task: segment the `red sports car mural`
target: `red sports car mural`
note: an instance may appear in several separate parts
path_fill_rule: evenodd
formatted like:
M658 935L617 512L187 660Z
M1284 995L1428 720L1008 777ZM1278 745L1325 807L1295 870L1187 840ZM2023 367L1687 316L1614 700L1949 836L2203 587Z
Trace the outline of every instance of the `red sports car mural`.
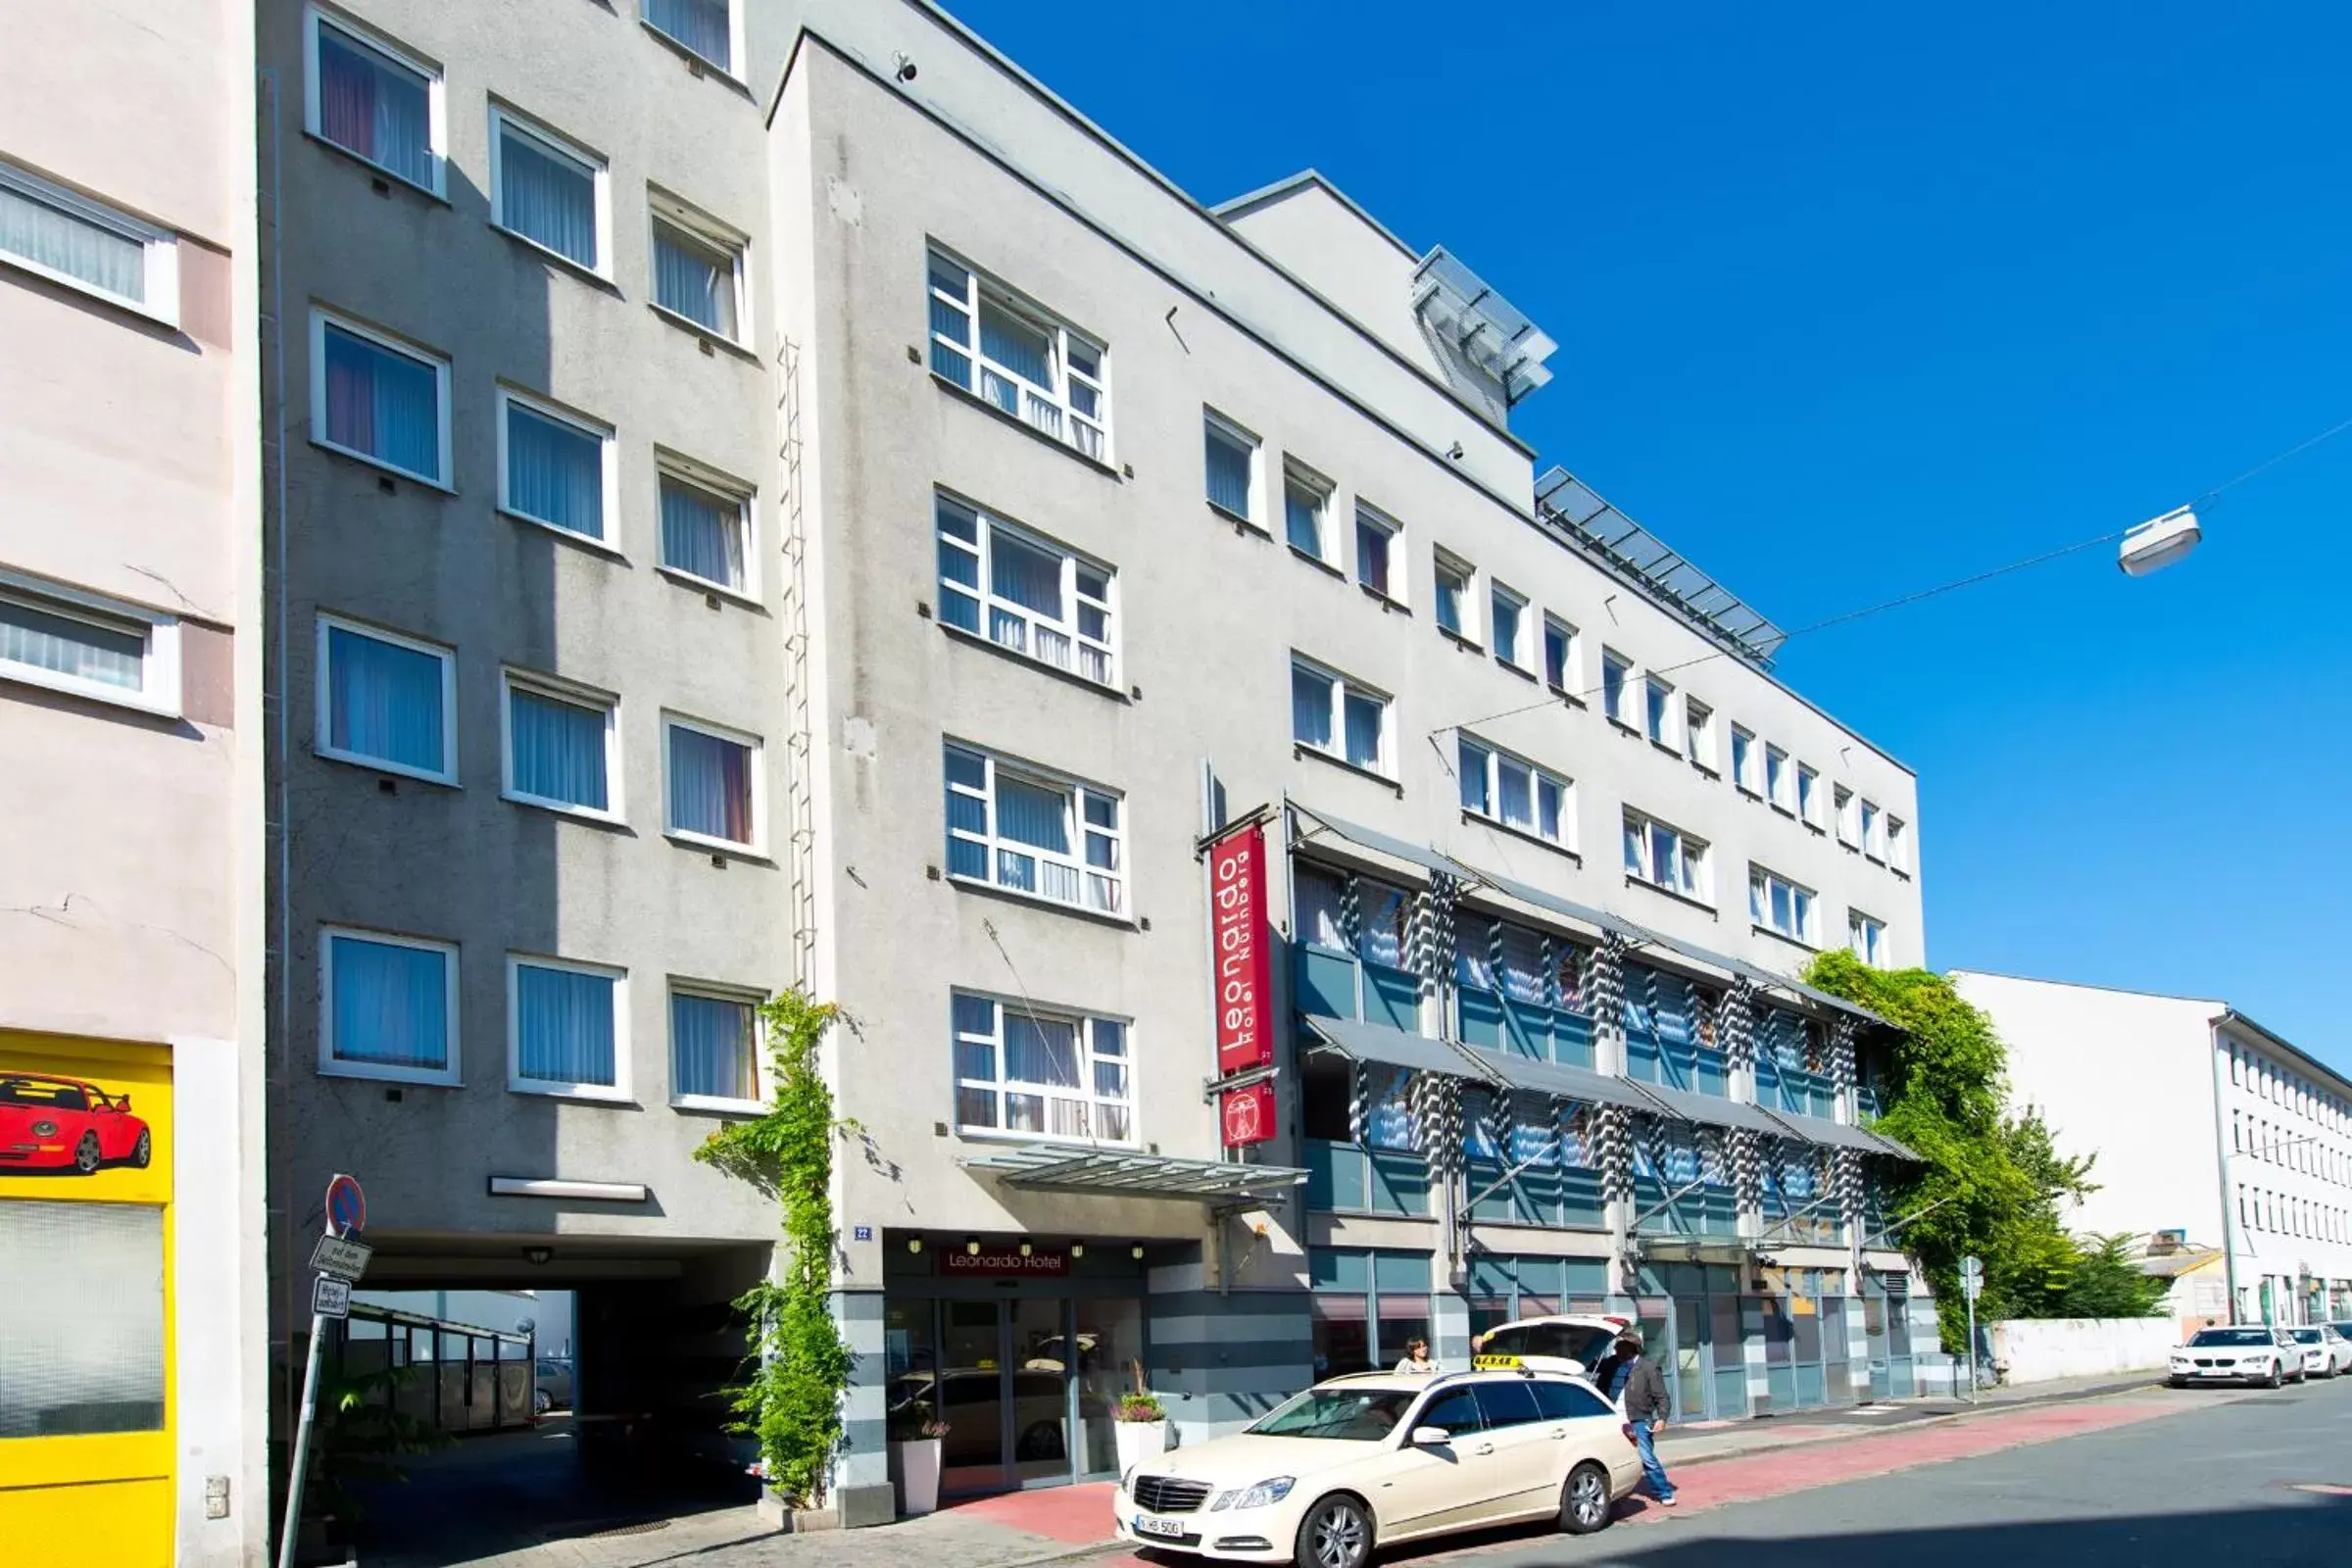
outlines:
M153 1138L145 1121L132 1114L129 1095L113 1095L86 1081L33 1074L0 1073L0 1168L70 1169L86 1176L113 1162L145 1168L153 1155Z

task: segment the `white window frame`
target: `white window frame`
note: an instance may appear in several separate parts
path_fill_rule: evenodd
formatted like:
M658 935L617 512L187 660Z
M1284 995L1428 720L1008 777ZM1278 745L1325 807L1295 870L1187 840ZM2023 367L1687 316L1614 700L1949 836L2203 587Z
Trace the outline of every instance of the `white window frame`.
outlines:
M620 514L616 432L612 426L533 393L502 384L496 390L497 511L512 519L548 530L563 537L611 554L620 554L617 539ZM511 499L509 459L510 411L517 406L534 416L598 441L603 522L606 530L602 536L588 534L562 523L520 511Z
M1683 730L1685 756L1694 766L1710 774L1718 773L1716 716L1713 709L1693 695L1685 693Z
M1602 652L1602 669L1601 694L1604 715L1613 722L1640 734L1642 727L1627 716L1626 710L1633 697L1637 679L1636 665L1630 658L1604 645ZM1615 696L1611 696L1611 672L1616 673Z
M757 487L677 452L658 446L654 450L656 472L654 556L658 572L696 590L716 594L755 608L763 607L760 542L760 536ZM710 579L669 563L664 556L665 546L660 514L660 485L664 478L736 506L744 567L744 582L740 587Z
M634 1099L629 1045L629 972L623 968L539 955L510 952L506 956L507 1089L512 1093L607 1102L628 1102ZM529 1078L520 1071L519 967L527 966L612 980L614 1084L609 1085Z
M451 362L446 356L394 336L322 306L313 306L310 318L311 416L311 443L374 467L446 492L455 493L451 430ZM331 323L337 330L434 370L436 385L436 412L439 475L425 474L328 438L327 384L324 358L325 330Z
M318 968L319 989L318 1068L319 1075L425 1085L460 1087L463 1076L460 993L461 954L457 944L346 925L322 924L318 930ZM381 945L437 953L443 957L448 1062L441 1070L346 1060L335 1054L332 941L337 935Z
M319 612L316 617L314 675L316 723L314 749L318 757L373 770L454 787L459 783L456 652L451 648L328 612ZM437 659L440 664L444 757L441 770L427 770L332 746L332 709L331 631L337 629Z
M1909 839L1907 822L1903 819L1882 811L1882 818L1886 840L1886 856L1885 862L1889 869L1899 874L1908 874L1910 869L1908 856Z
M646 294L649 306L659 317L691 333L747 347L756 341L752 319L748 235L663 189L648 185L647 267ZM653 268L659 228L670 228L703 246L726 253L732 260L736 328L732 336L703 324L659 301Z
M1337 565L1339 554L1332 524L1337 492L1335 483L1310 467L1286 454L1283 465L1284 494L1284 540L1295 550L1300 550L1322 564ZM1290 537L1290 499L1294 487L1313 499L1313 521L1315 544L1311 551L1305 551Z
M1681 753L1680 705L1675 701L1679 691L1673 684L1654 673L1645 671L1642 678L1642 726L1643 734L1656 746Z
M1884 864L1886 858L1885 833L1886 812L1878 804L1866 798L1859 798L1860 846L1866 858Z
M1845 786L1838 785L1833 787L1833 810L1836 837L1840 844L1848 848L1860 849L1860 841L1858 794Z
M1297 736L1294 725L1293 745L1298 749L1393 781L1396 773L1395 697L1294 650L1291 659L1293 672L1302 671L1328 684L1331 695L1332 745L1320 746ZM1380 711L1379 745L1375 763L1368 767L1348 758L1346 738L1347 705L1350 696L1376 702Z
M953 1123L959 1138L1009 1139L1080 1146L1134 1147L1142 1141L1134 1020L1116 1015L1061 1006L1042 1005L970 987L953 987L949 1006L951 1097L958 1102L965 1087L994 1092L1000 1118L995 1126L962 1123L958 1110ZM1006 1078L1005 1018L1010 1009L1079 1027L1081 1094ZM1009 1130L1004 1124L1004 1097L1014 1094L1030 1094L1042 1100L1079 1101L1086 1107L1087 1136ZM956 1027L955 1002L958 995L994 1004L995 1034L990 1040L999 1073L994 1081L966 1080L957 1069L957 1047L966 1039L978 1041L984 1037L965 1034ZM1108 1102L1093 1092L1097 1059L1118 1061L1126 1068L1128 1137L1106 1138L1095 1130L1095 1108ZM1118 1025L1124 1036L1125 1052L1116 1057L1098 1054L1095 1029L1098 1022Z
M1678 897L1713 907L1712 845L1674 825L1629 806L1623 813L1627 828L1639 828L1637 865L1625 868L1629 879ZM1661 880L1655 866L1652 829L1662 830L1674 838L1678 876Z
M0 263L172 328L180 324L176 232L145 220L36 174L16 164L0 161L0 184L30 200L58 210L74 219L110 230L122 238L141 246L143 299L129 298L13 251L0 250Z
M1751 924L1758 930L1814 949L1819 950L1821 898L1818 892L1761 864L1749 862L1749 893ZM1797 927L1794 931L1783 929L1771 921L1772 894L1776 885L1788 891L1792 917Z
M588 148L520 110L494 100L489 106L490 225L564 267L585 271L609 282L612 280L612 231L610 165L605 156ZM538 143L541 151L584 168L592 176L597 255L593 263L584 263L555 250L504 221L503 156L505 133L510 129L525 139Z
M943 597L938 612L941 625L955 635L975 638L1010 656L1112 692L1120 689L1122 613L1118 568L1016 522L956 492L940 489L933 493L935 548L977 556L978 587L954 583L953 591L978 601L983 624L977 632L947 621L944 599L951 585L935 574L935 590ZM1039 552L1060 558L1062 595L1071 612L1068 619L1054 620L1034 610L996 596L990 586L994 561L993 530L1000 529ZM938 508L943 501L975 515L977 538L973 546L948 536L938 522ZM999 612L1020 619L1026 627L1025 648L1017 649L997 641L988 629ZM1073 650L1072 662L1065 665L1035 653L1040 626L1063 638ZM1102 640L1080 632L1075 612L1082 601L1100 606L1105 616L1108 636ZM1074 652L1082 647L1101 651L1108 665L1106 678L1099 682L1081 669ZM1077 576L1082 565L1105 578L1106 597L1097 601L1080 593Z
M625 823L626 815L622 787L624 772L620 752L620 700L617 695L531 670L505 665L501 672L499 708L502 766L501 799L559 814L611 823ZM512 700L516 691L576 707L602 710L605 720L604 760L609 807L601 809L533 795L515 785L512 718Z
M951 863L944 871L950 881L1036 904L1129 922L1136 904L1131 849L1130 801L1124 793L950 736L943 741L942 777L946 780L946 750L952 749L983 761L983 785L977 795L970 787L949 780L946 789L983 802L987 830L979 835L948 825L944 836L982 846L987 858L987 877L975 878L956 872ZM1065 856L1003 838L997 833L999 778L1006 772L1023 784L1063 794L1071 853ZM1081 898L1073 902L1006 885L997 875L1000 850L1074 871ZM1086 819L1084 797L1091 794L1116 803L1119 821L1115 828L1106 829ZM1106 835L1113 843L1116 869L1108 873L1087 861L1087 834ZM1088 878L1104 876L1115 885L1115 908L1102 909L1087 900Z
M1794 799L1793 760L1786 750L1768 742L1764 748L1764 794L1768 804L1785 813L1794 814Z
M655 24L645 12L643 0L636 7L641 25L648 31L692 60L729 79L740 81L745 80L741 69L744 52L744 9L739 0L727 0L730 57L734 64L725 64L712 59Z
M1487 619L1494 657L1501 663L1524 672L1533 672L1527 654L1530 621L1534 608L1529 599L1498 580L1490 576ZM1495 614L1496 608L1507 606L1516 612L1513 620L1514 633L1507 647L1503 641L1500 618Z
M1582 634L1576 626L1561 616L1547 612L1544 616L1545 643L1545 662L1543 675L1548 689L1559 695L1582 702L1581 679ZM1563 655L1558 678L1554 680L1549 665L1548 646L1550 634L1555 631L1562 633Z
M1481 633L1477 615L1479 573L1475 564L1440 547L1433 550L1433 585L1432 615L1441 632L1476 647L1481 645ZM1444 620L1445 581L1449 575L1460 583L1456 596L1456 625L1448 627Z
M1206 495L1205 460L1204 456L1203 499L1214 513L1265 532L1271 532L1266 517L1265 452L1262 440L1237 421L1204 405L1203 412L1203 444L1211 433L1228 442L1246 448L1249 460L1248 513L1239 514Z
M446 200L447 130L445 82L441 69L340 14L329 15L315 5L306 8L304 22L305 86L305 129L308 134L382 175ZM427 90L429 183L419 183L357 151L327 138L322 127L318 35L321 25L343 36L345 40L425 79Z
M1464 802L1460 808L1467 814L1510 832L1577 854L1575 782L1519 755L1464 731L1459 733L1456 751L1471 750L1482 754L1487 809L1481 810ZM1529 773L1530 821L1522 826L1501 815L1500 773L1505 765L1517 766ZM1555 836L1543 832L1540 794L1542 784L1553 785L1559 795L1559 833Z
M1409 571L1404 558L1405 532L1402 524L1388 514L1358 499L1354 509L1356 531L1351 542L1355 553L1354 579L1360 587L1390 603L1401 605L1408 603L1405 592ZM1376 586L1366 578L1361 541L1366 528L1385 536L1386 582Z
M765 1096L771 1092L766 1056L766 1028L760 1009L769 999L769 994L754 989L670 975L663 991L662 1028L666 1054L666 1080L670 1086L669 1106L683 1110L760 1115L771 1108ZM751 1046L754 1085L763 1098L744 1100L731 1097L684 1093L677 1090L677 1058L671 999L679 995L749 1006L752 1015L753 1035Z
M1817 830L1823 827L1823 798L1822 778L1819 771L1800 760L1795 762L1795 800L1796 813L1801 821Z
M45 614L85 623L100 631L144 637L145 649L141 659L141 685L136 691L29 664L0 660L0 681L32 686L155 715L177 718L183 711L181 631L179 617L122 600L0 567L0 597Z
M1762 760L1760 741L1753 731L1735 722L1731 727L1731 754L1729 765L1733 783L1740 792L1759 800L1763 798L1762 780L1760 774Z
M661 715L661 754L662 808L664 836L676 842L720 853L763 857L765 853L767 818L767 783L764 772L764 743L760 737L665 709ZM753 839L748 843L740 843L678 827L670 820L670 731L677 727L749 748L751 754L748 766Z
M1090 460L1107 466L1114 465L1110 352L1105 342L1079 328L934 240L927 245L925 263L926 339L948 348L970 361L974 384L966 386L934 368L932 373ZM1054 340L1054 371L1062 385L1045 387L983 356L978 310L984 294L1000 309L1020 318ZM973 334L967 343L956 342L928 328L928 301L933 295L962 311ZM983 368L998 375L1024 394L1018 415L1004 410L984 391ZM965 274L965 292L959 299L930 282L930 264L933 258ZM1072 366L1068 349L1074 341L1095 355L1101 374L1092 377ZM1079 415L1070 392L1073 383L1094 390L1100 416ZM1032 398L1054 412L1060 430L1046 430L1030 414ZM1084 428L1097 431L1099 450L1090 452L1077 433ZM1257 485L1253 484L1252 501L1259 500Z

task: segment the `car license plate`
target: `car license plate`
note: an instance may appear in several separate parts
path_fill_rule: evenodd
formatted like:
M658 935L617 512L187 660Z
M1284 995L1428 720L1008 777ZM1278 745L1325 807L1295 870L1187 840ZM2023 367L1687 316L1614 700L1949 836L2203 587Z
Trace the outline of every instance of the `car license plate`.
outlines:
M1180 1539L1188 1533L1183 1521L1156 1518L1139 1513L1134 1520L1134 1529L1138 1535L1168 1539Z
M1521 1356L1513 1354L1481 1354L1473 1356L1473 1369L1478 1370L1498 1370L1519 1368L1522 1364Z

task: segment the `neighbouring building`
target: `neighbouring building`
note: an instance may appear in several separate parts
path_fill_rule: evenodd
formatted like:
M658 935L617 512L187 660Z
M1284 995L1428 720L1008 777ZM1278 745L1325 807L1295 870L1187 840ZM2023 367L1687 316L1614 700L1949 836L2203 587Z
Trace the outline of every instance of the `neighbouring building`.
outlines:
M264 1464L263 1051L265 999L263 585L252 7L230 0L151 0L133 7L65 7L0 0L12 67L0 110L0 1546L9 1564L243 1565L261 1562L270 1501Z
M1110 1403L1141 1370L1190 1438L1232 1427L1318 1374L1395 1358L1411 1332L1458 1363L1476 1330L1514 1314L1603 1303L1651 1323L1692 1419L1906 1394L1947 1374L1882 1179L1908 1152L1869 1131L1886 1027L1791 977L1826 947L1892 966L1924 958L1912 773L1773 677L1774 627L1510 433L1510 407L1544 382L1550 342L1445 250L1409 247L1312 172L1210 209L922 0L647 0L556 9L270 0L260 49L277 81L271 295L285 301L270 416L283 442L284 832L274 912L290 933L271 1121L279 1366L295 1365L311 1193L337 1167L368 1182L373 1289L576 1288L583 1411L613 1389L686 1408L732 1368L723 1303L769 1264L773 1207L690 1157L710 1127L765 1097L752 1005L794 982L847 1009L825 1059L845 1118L838 1313L858 1359L835 1495L850 1522L888 1516L890 1422L944 1411L951 1493L1110 1474Z
M2352 1319L2352 1081L2225 1003L1964 971L1951 977L1964 998L1987 1013L2006 1045L2012 1096L2040 1109L2065 1152L2096 1152L2095 1191L2081 1201L2071 1220L2078 1232L2175 1233L2173 1251L2211 1248L2219 1266L2182 1275L2185 1281L2217 1273L2236 1320L2293 1324ZM2185 1318L2204 1315L2211 1302L2198 1298Z

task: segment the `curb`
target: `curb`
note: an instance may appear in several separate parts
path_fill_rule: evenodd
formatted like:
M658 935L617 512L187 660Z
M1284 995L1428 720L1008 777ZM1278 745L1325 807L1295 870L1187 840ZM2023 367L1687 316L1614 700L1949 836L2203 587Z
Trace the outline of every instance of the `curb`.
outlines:
M1660 1458L1671 1461L1680 1469L1835 1442L1866 1442L1880 1436L1986 1419L2008 1412L2067 1403L2081 1403L2161 1388L2161 1379L2101 1386L2096 1389L2014 1399L1946 1411L1882 1428L1828 1430L1749 1447L1679 1456L1663 1451Z

